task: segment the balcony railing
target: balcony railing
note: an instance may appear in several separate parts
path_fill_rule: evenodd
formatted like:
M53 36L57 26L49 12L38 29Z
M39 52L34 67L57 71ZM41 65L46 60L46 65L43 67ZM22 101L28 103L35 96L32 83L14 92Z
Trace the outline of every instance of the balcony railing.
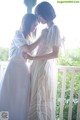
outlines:
M63 116L64 102L65 95L66 89L66 84L67 76L67 72L70 72L71 76L70 89L70 98L69 102L70 100L69 105L68 116L68 120L74 120L72 119L72 115L73 101L74 87L75 81L78 79L75 79L75 76L78 72L80 75L80 65L79 67L73 66L59 66L58 68L59 72L61 72L63 76L62 81L61 94L60 105L60 109L59 120L63 120ZM79 90L78 95L78 100L77 111L77 115L75 120L80 120L80 86L79 88L78 92Z
M60 107L59 120L63 120L63 115L64 105L64 101L66 89L66 84L67 76L67 72L70 72L71 76L70 89L70 98L69 102L70 100L69 105L68 116L68 120L72 120L72 115L73 101L74 88L75 80L76 82L75 75L75 74L80 73L80 65L79 67L73 66L58 66L58 71L62 73L62 79L61 92L60 103ZM76 115L77 113L76 120L80 120L80 88L79 86L78 98L78 102L77 111ZM0 62L0 77L2 75L5 68L7 64L7 62Z

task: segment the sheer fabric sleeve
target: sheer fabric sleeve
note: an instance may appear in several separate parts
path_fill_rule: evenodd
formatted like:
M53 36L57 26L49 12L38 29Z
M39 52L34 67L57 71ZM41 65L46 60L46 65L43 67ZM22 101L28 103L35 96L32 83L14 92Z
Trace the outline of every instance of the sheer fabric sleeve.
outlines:
M18 48L21 47L26 44L29 44L29 40L26 40L21 32L17 31L15 36L14 39L14 43Z
M15 44L18 48L21 47L26 44L25 40L23 39L17 39L13 42L15 42Z
M48 43L52 46L60 46L61 44L60 32L57 26L55 25L56 26L52 26L49 30L47 35L47 39Z

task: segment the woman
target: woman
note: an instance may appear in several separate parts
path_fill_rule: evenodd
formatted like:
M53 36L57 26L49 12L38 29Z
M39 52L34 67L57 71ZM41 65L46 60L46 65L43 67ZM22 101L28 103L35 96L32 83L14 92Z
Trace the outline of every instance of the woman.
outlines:
M30 75L27 64L26 65L26 61L22 56L22 51L26 50L25 49L25 45L31 44L30 43L30 39L32 39L32 35L34 32L36 28L37 24L37 19L35 15L31 14L25 14L22 20L22 21L21 25L20 30L16 31L15 35L12 42L10 52L10 57L9 62L2 79L1 82L0 100L0 111L8 111L9 113L9 120L27 120L27 116L29 108L30 100ZM31 51L35 46L33 44L33 48L31 46L30 49Z
M35 13L38 19L38 21L42 23L43 24L47 24L47 28L42 31L42 33L38 49L36 56L32 56L28 54L24 54L24 56L25 60L27 56L28 59L34 60L31 67L31 99L29 115L29 120L54 120L56 119L55 115L56 99L57 80L57 73L56 64L57 60L56 59L58 56L58 54L60 46L60 35L59 30L57 26L58 25L55 25L53 21L55 17L56 17L55 12L53 8L50 3L46 2L40 2L42 3L38 4L35 10Z

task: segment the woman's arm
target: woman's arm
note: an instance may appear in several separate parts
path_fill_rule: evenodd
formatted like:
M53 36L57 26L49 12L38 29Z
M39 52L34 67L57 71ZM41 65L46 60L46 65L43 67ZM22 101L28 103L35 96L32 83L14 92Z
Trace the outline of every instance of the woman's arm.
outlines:
M40 44L41 40L41 38L45 38L47 34L48 30L47 29L43 29L40 36L36 41L36 42L33 43L29 45L24 45L23 47L23 51L26 52L30 52L34 49Z
M23 52L23 56L25 59L36 60L44 60L51 59L58 58L59 47L58 46L54 46L53 50L54 51L48 54L37 56L32 56L28 54L24 53Z
M30 52L38 46L41 40L40 38L42 37L39 37L35 42L29 45L26 44L22 46L22 50L25 52Z

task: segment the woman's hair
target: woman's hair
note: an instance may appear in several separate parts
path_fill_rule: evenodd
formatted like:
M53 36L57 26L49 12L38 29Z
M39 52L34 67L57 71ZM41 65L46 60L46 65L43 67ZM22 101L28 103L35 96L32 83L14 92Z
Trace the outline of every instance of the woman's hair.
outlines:
M39 15L48 22L52 20L56 17L55 11L51 4L45 1L40 3L36 6L35 10L35 14L38 15Z
M32 24L37 20L37 18L34 14L30 13L29 14L25 14L23 17L21 27L22 31L24 35L24 37L25 37L29 35L30 35L31 30L30 32Z

